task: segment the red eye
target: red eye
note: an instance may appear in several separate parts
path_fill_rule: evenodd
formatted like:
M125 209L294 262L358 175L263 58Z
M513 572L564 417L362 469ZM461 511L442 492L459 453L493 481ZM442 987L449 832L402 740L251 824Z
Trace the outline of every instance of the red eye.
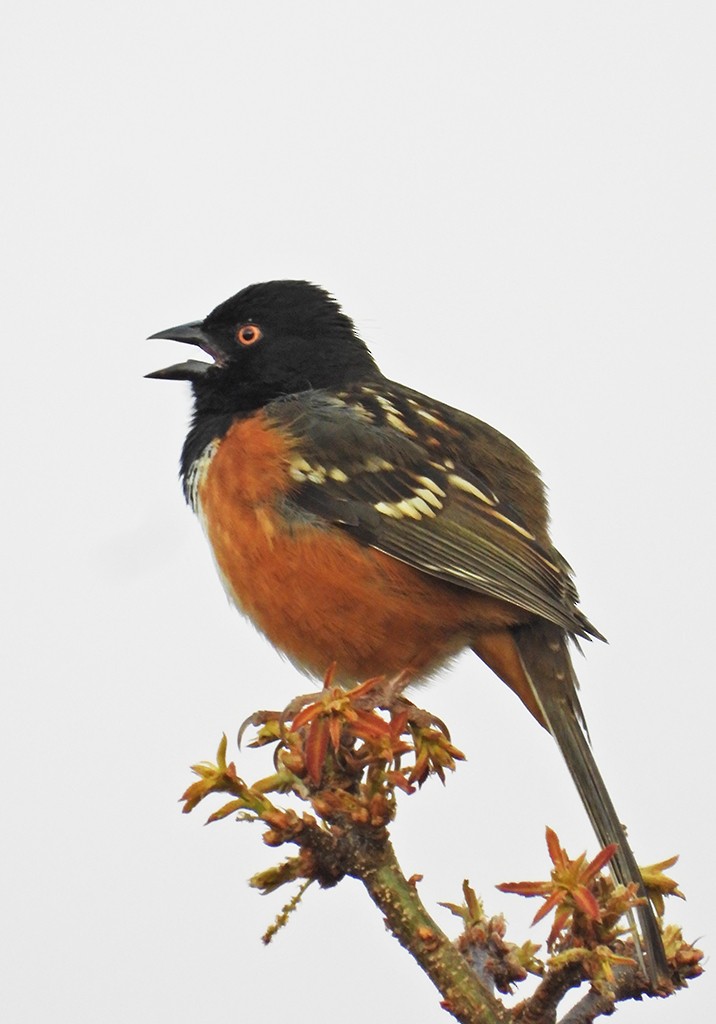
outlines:
M236 333L236 337L239 343L245 346L250 346L259 341L262 337L262 331L258 326L252 323L248 323L239 327Z

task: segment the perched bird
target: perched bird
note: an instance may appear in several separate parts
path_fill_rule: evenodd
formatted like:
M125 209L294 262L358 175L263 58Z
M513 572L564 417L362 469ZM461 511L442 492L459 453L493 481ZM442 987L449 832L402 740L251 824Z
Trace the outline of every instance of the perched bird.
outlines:
M416 680L430 675L468 646L512 689L559 746L602 846L619 844L611 865L618 881L645 893L642 878L586 738L567 640L601 636L580 609L569 566L550 541L544 488L534 464L512 441L482 421L385 378L347 316L327 292L305 281L286 280L250 285L218 306L206 318L151 335L199 346L214 362L188 360L147 376L191 382L195 409L180 461L185 496L202 521L229 596L278 649L304 670L320 678L334 661L339 679L350 682L407 671ZM657 920L648 901L638 909L642 934L636 950L652 984L657 987L669 974Z

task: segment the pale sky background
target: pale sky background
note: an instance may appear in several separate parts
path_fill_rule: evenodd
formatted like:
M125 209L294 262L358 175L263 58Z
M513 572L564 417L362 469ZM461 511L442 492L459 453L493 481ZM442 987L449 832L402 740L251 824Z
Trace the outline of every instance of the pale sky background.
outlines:
M642 864L681 852L676 874L689 899L668 911L706 951L716 948L714 879L713 394L716 146L714 136L716 9L712 3L586 2L94 2L12 4L3 27L3 258L4 692L2 722L2 1018L9 1023L152 1024L280 1018L290 996L292 1021L447 1021L434 989L392 938L356 882L308 894L300 911L267 951L259 937L290 893L261 898L244 880L276 858L252 828L227 822L203 829L204 813L181 816L177 799L190 780L189 764L207 758L255 707L278 707L307 686L227 604L198 524L184 505L175 474L189 410L188 385L143 380L143 374L181 358L177 347L145 336L199 316L247 283L279 277L309 278L337 295L388 374L490 421L531 452L550 486L555 541L576 568L584 609L609 639L578 662L595 751ZM471 656L419 697L447 721L469 760L450 781L403 802L393 836L405 871L425 875L420 891L444 928L455 928L437 900L457 901L468 876L493 910L506 912L514 941L543 940L547 930L526 928L537 905L495 892L498 881L546 876L545 824L553 826L573 853L597 847L557 750L511 695ZM673 1000L620 1008L619 1021L681 1024L711 1019L714 1001L712 974ZM266 763L242 754L238 772L256 778Z

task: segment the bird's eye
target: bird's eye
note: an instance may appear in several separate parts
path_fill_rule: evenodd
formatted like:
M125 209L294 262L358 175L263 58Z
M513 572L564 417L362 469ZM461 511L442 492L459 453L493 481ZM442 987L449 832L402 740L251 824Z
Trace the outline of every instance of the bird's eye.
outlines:
M248 323L239 327L236 333L237 340L241 345L249 347L259 341L262 337L262 332L259 326L252 323Z

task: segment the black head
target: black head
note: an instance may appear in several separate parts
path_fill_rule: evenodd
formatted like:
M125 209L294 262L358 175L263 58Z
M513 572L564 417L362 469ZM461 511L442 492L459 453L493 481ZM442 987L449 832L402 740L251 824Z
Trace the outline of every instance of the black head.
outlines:
M175 340L198 346L214 358L214 363L191 360L151 373L148 377L191 381L198 409L215 412L240 412L259 408L275 398L315 388L334 388L375 375L377 368L367 348L357 335L353 324L327 292L309 282L285 280L250 285L217 307L204 319L159 332L151 337Z

